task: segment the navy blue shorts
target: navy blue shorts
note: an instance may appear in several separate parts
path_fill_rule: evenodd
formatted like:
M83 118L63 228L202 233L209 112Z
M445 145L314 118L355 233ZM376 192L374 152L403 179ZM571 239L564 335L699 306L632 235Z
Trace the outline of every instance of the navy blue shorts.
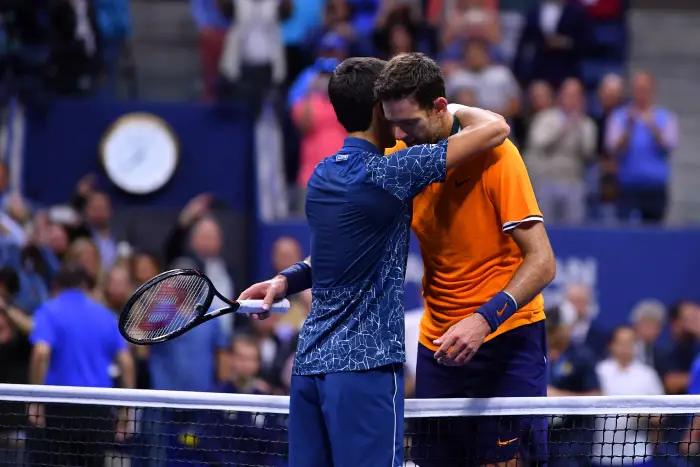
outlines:
M369 370L305 376L297 375L292 376L290 395L289 445L289 467L399 467L403 465L404 437L404 377L402 364L395 364Z
M505 397L546 397L547 389L546 337L544 320L506 332L483 344L469 363L460 367L450 367L439 364L434 357L434 352L421 345L418 350L415 389L417 398L482 398ZM547 422L544 416L515 416L481 417L474 416L442 419L436 418L425 420L417 419L411 430L416 435L412 437L411 457L420 467L455 466L475 466L507 461L519 456L525 462L543 464L547 459Z

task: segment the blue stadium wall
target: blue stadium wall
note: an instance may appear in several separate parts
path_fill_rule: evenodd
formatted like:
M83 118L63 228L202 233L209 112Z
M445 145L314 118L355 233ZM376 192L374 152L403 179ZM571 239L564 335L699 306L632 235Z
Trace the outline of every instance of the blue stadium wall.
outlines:
M567 284L586 283L594 289L599 322L606 328L611 329L627 322L630 310L638 301L648 298L656 298L669 305L681 298L700 300L700 230L564 228L549 227L548 231L557 261L557 277L545 292L545 300L550 304L557 304ZM260 225L256 239L259 243L255 251L268 252L273 241L281 236L292 236L308 249L308 226L301 221ZM406 296L406 308L421 307L420 284L422 265L417 239L412 238L407 275ZM258 256L258 268L254 273L256 279L268 277L271 273L268 256Z
M255 210L253 125L248 110L238 107L217 107L195 104L107 103L95 101L58 101L46 112L29 112L24 161L24 187L26 194L36 202L47 205L66 202L78 181L87 172L102 173L98 155L99 143L107 127L119 116L132 112L152 112L171 124L179 139L181 148L181 163L173 180L160 192L146 197L134 197L121 192L102 176L99 187L111 194L118 209L117 224L127 238L154 251L162 250L162 242L178 211L190 198L202 192L211 192L228 209L220 215L227 233L225 253L230 263L237 265L236 280L239 287L253 280L263 279L270 275L270 247L279 236L291 236L299 240L304 248L308 249L308 230L304 222L295 221L266 224L256 220ZM656 298L668 304L681 298L700 299L700 230L624 229L569 229L550 227L549 232L558 262L558 277L545 293L549 304L556 303L566 285L581 282L590 284L596 292L596 301L600 312L598 318L609 329L626 321L630 310L640 299ZM412 308L421 306L419 286L422 268L417 246L414 239L407 277L406 307Z

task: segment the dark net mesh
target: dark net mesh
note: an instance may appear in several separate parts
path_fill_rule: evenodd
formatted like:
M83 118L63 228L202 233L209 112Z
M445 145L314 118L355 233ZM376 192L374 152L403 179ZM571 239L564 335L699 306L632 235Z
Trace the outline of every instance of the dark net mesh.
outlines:
M18 402L0 402L0 465L12 466L151 467L184 466L288 466L287 415L211 410L188 410L157 408L128 408L73 404L29 404ZM405 466L434 467L461 467L498 464L513 459L508 465L593 466L597 465L652 466L700 466L700 420L693 420L693 415L598 415L594 416L465 416L406 419Z

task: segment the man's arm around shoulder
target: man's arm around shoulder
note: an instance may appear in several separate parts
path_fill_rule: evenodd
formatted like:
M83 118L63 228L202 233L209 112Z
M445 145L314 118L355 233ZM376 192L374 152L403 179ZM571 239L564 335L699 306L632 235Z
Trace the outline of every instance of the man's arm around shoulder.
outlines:
M448 139L446 163L448 169L453 168L472 157L485 151L500 146L510 134L510 128L503 117L490 111L473 107L462 106L453 112L463 129ZM453 103L447 107L452 110Z

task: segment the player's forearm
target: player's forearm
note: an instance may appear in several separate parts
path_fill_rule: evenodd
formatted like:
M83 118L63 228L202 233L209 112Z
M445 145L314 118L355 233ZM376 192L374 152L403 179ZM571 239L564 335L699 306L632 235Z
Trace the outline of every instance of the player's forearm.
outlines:
M516 302L521 306L527 304L549 284L554 278L556 267L555 259L551 250L547 251L544 248L543 251L532 252L525 254L522 262L516 270L504 291L513 297Z
M452 168L465 161L487 150L502 145L510 133L510 128L503 118L487 111L482 111L483 123L475 124L463 129L457 134L452 136L448 139L446 163L448 169Z

